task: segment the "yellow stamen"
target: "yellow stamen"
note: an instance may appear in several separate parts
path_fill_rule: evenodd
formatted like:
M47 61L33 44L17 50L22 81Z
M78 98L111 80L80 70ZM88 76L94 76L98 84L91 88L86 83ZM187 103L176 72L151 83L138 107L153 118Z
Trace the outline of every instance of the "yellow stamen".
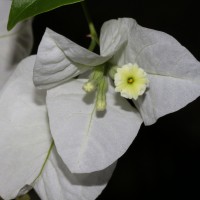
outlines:
M133 78L128 78L127 82L130 84L134 82Z

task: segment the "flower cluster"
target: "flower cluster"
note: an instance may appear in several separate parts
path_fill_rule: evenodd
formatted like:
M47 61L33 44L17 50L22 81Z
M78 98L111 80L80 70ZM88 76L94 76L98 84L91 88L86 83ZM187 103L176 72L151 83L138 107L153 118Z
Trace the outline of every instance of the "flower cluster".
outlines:
M90 77L88 81L83 85L83 89L88 93L93 92L97 89L96 110L99 111L104 111L106 108L106 96L108 85L105 71L108 71L113 72L110 74L108 73L114 80L116 88L115 89L116 92L120 92L122 97L126 97L125 98L137 100L138 97L144 93L148 85L148 80L147 75L144 71L143 69L139 68L137 64L132 65L134 64L129 63L129 64L116 68L116 66L106 66L109 70L107 69L105 70L105 65L96 67L95 68L90 75Z
M0 104L0 145L2 149L0 153L0 196L7 200L26 193L32 186L42 199L54 200L58 199L78 200L82 199L93 200L98 196L105 187L111 176L116 164L117 159L125 153L137 134L143 121L146 126L155 123L158 118L182 108L200 95L200 64L191 54L172 37L164 33L142 27L133 19L124 18L105 22L101 29L100 42L100 55L93 53L51 30L47 29L40 44L37 55L31 56L20 62L16 69L1 91ZM136 107L131 106L126 98L132 100ZM90 72L88 78L85 72ZM189 68L191 73L187 73Z

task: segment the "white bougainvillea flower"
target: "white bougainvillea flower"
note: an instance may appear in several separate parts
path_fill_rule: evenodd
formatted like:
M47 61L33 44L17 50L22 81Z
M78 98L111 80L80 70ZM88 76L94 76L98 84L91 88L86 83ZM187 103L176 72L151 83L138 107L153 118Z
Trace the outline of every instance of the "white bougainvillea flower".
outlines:
M134 64L134 65L130 63L125 65L120 68L118 68L116 73L114 77L114 82L116 87L115 90L116 92L120 92L122 96L126 98L131 99L137 100L138 97L144 94L145 91L148 85L148 82L147 75L144 71L143 69L139 68L140 67L136 64Z
M86 173L103 169L108 166L120 157L127 149L135 137L143 120L146 125L153 124L159 117L178 110L197 98L200 94L200 64L192 55L188 50L181 45L172 37L165 33L145 28L137 24L134 19L124 18L116 20L111 20L105 23L101 29L100 42L100 56L83 48L64 37L48 29L44 35L38 50L33 79L36 86L42 89L49 89L47 92L47 106L50 123L50 128L59 154L64 162L73 173ZM95 112L96 107L93 94L86 94L81 90L82 86L80 81L72 78L88 70L101 66L109 68L113 66L122 67L129 63L133 64L135 63L147 73L147 77L149 81L149 87L143 95L134 100L137 110L130 106L125 99L115 92L115 88L110 84L106 95L107 103L106 111L102 112ZM143 92L144 88L140 87L138 94ZM72 81L66 82L71 79Z
M8 32L6 26L7 28L7 23L11 1L5 0L1 0L0 7L0 89L1 89L8 78L13 72L15 68L17 63L22 59L28 55L29 55L31 50L33 41L32 36L31 20L18 24L12 31Z
M35 56L31 56L20 63L14 73L6 83L0 97L0 126L1 130L0 135L0 158L1 162L0 169L0 196L5 200L14 199L17 195L24 194L33 187L34 187L42 200L53 200L57 199L62 200L93 200L99 195L106 185L111 176L116 164L114 164L103 170L89 174L72 174L67 167L58 154L55 147L52 148L52 140L50 132L45 100L46 92L36 90L32 81L32 73L35 60ZM44 164L43 172L41 170ZM39 177L35 182L34 180L39 176ZM80 80L81 84L84 81Z

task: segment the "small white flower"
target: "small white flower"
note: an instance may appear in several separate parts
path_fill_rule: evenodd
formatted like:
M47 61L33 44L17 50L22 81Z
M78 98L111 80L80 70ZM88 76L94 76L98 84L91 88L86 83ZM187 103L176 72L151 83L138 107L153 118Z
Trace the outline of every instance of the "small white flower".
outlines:
M129 63L117 69L117 72L114 77L115 86L116 86L115 90L116 92L120 92L122 96L129 99L133 99L137 100L138 96L143 95L148 85L148 81L146 72L137 65L138 64L133 64Z

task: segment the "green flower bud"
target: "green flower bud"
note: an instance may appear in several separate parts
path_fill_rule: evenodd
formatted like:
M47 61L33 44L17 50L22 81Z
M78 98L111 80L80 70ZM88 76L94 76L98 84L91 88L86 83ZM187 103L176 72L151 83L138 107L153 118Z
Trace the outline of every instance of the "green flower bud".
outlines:
M108 89L108 84L107 79L108 78L104 77L100 80L98 87L97 95L96 100L96 110L99 111L104 111L106 108L106 93Z
M84 91L90 93L88 92L93 92L96 88L96 84L94 82L90 81L86 82L83 86L83 89Z
M117 72L117 68L120 66L113 66L109 69L108 73L110 77L114 80L114 77Z
M90 73L89 79L83 86L83 90L89 93L90 92L96 91L95 90L99 82L102 78L104 75L104 65L100 65L96 67L95 67L91 74Z

